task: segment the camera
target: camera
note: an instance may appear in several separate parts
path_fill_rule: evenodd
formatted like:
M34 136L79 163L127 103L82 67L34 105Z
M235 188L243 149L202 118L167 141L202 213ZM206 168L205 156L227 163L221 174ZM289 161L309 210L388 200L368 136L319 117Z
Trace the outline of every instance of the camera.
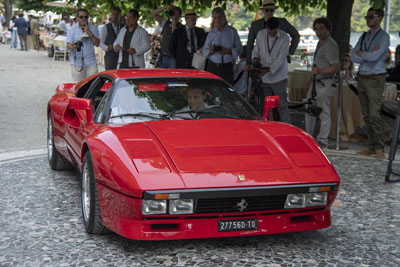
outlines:
M76 41L78 42L74 43L76 45L76 49L79 53L81 51L83 44L81 41Z
M315 105L313 100L310 97L307 101L305 108L305 111L308 115L318 117L322 112L322 108L319 107Z
M217 52L222 50L222 46L220 45L214 45L214 51Z

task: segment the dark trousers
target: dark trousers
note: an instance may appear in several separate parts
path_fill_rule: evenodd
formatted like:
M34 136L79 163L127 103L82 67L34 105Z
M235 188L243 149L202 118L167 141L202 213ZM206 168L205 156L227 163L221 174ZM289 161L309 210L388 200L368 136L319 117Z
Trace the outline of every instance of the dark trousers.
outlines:
M233 85L234 83L233 63L232 62L228 63L220 63L220 64L212 62L211 60L208 60L206 70L222 78L230 84Z
M27 33L22 34L18 33L19 38L20 42L21 50L27 50Z
M108 70L117 69L118 63L118 61L119 53L112 51L107 51L105 54L104 58L105 62L105 70Z

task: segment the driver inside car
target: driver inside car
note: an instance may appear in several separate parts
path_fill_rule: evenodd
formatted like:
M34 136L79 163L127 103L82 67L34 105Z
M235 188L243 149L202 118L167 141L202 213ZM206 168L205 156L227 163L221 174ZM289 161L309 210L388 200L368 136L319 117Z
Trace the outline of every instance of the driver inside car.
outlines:
M194 88L188 88L187 91L187 96L188 106L187 106L182 109L178 111L180 112L194 110L200 110L204 109L208 107L206 103L204 102L207 96L205 91L200 89Z

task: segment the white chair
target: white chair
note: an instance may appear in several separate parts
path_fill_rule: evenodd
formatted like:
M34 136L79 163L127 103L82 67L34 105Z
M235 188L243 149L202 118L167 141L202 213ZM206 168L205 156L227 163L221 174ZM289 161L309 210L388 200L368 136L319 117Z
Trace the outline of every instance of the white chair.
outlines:
M53 40L53 42L54 51L53 62L56 58L57 57L61 56L65 59L63 60L66 61L67 56L69 53L68 49L67 48L66 43L62 40Z

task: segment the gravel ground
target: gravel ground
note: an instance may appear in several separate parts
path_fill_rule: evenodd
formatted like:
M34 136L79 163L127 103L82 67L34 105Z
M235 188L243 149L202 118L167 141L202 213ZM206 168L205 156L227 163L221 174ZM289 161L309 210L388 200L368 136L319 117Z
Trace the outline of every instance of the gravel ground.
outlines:
M45 156L28 159L0 163L0 204L1 208L0 213L0 266L200 266L400 266L400 184L384 185L382 180L387 166L380 161L341 155L331 155L330 159L337 168L342 181L338 197L332 209L333 225L326 229L297 233L251 237L151 242L129 240L112 233L104 236L86 234L83 226L79 201L80 193L80 183L76 172L54 172L49 167Z

